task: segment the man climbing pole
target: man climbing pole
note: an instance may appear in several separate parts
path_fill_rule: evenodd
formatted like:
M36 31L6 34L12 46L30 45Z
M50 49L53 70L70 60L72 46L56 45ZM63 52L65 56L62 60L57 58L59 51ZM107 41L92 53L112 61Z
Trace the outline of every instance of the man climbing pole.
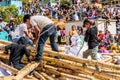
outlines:
M27 15L24 16L24 21L27 25L28 26L32 28L33 27L36 33L36 37L34 41L35 42L38 40L37 54L35 60L36 61L38 62L41 61L43 52L44 45L47 39L50 38L50 44L52 48L53 51L57 51L58 53L58 47L55 40L56 40L56 30L54 22L48 18L44 16L31 16L27 14Z

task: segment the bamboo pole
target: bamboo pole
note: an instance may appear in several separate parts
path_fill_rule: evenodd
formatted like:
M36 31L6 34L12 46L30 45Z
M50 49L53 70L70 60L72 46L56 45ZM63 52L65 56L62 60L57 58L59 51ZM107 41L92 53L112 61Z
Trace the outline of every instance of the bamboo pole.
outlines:
M44 80L48 80L46 78L37 72L35 70L34 75L37 79Z
M0 80L14 80L14 76L7 76L5 77L0 77ZM28 78L30 79L24 78L21 80L37 80L39 79L31 78L32 79Z
M103 62L107 62L112 60L112 57L108 57L110 58L107 58L101 61Z
M85 63L89 64L93 66L98 65L99 66L108 68L113 69L120 70L120 65L116 65L108 63L96 61L97 60L87 60L89 59L75 57L67 54L64 54L52 51L45 50L44 52L46 53L43 55L48 56L53 56L51 57L59 56L60 58L69 60L81 63Z
M120 53L110 53L106 54L101 54L103 55L114 56L120 56Z
M66 78L71 78L75 80L90 80L85 78L84 78L72 75L63 73L61 73L61 76L68 77Z
M45 65L45 69L48 70L50 70L48 71L54 74L55 72L55 75L62 75L63 76L63 74L69 74L68 75L67 77L71 78L71 73L70 73L59 72L56 67L51 66L47 65ZM77 75L79 75L78 78L75 76L75 78L73 76L73 79L77 79L81 79L81 77L84 78L89 79L89 80L94 78L88 75L80 74ZM62 74L60 73L64 73ZM72 74L74 75L74 73ZM65 77L65 76L64 75L64 77ZM84 79L83 78L83 80L84 80Z
M13 42L8 41L0 40L0 43L7 45L13 43Z
M103 70L102 72L114 74L120 74L120 71L118 70Z
M91 75L92 76L85 74L87 75L83 74L78 74L78 76L80 76L84 78L87 78L91 80L94 78L96 77L94 77Z
M47 73L41 72L42 77L43 76L48 80L53 80L55 79L51 77L46 74Z
M95 74L93 75L100 78L107 79L109 80L110 78L110 76L108 76L102 73L101 74L95 73L94 73L96 71L92 72L86 69L75 66L72 65L60 60L52 58L46 57L44 55L43 60L47 61L51 61L57 63L55 64L61 67L67 68L73 70L77 72L80 72L81 74L81 72L90 74L91 76L93 73Z
M7 60L9 59L9 55L7 54L6 54L2 53L4 54L0 54L0 59Z
M20 70L16 76L15 75L14 80L21 80L22 79L32 71L41 63L34 62L36 63L30 63L26 65L28 66L26 66Z
M49 72L54 74L54 72L59 74L60 76L57 78L62 77L69 78L75 80L91 80L89 79L78 76L73 75L64 73L63 72L59 72L51 69L46 69L48 73Z
M49 69L53 71L54 70L54 72L50 72L56 74L57 75L61 75L59 73L55 72L55 71L62 72L68 74L74 74L73 71L68 71L68 69L67 69L61 70L64 68L59 69L61 68L52 67L54 66L44 65L45 70L46 69ZM64 71L66 70L66 72Z
M115 80L119 80L120 79L120 75L118 74L106 73L109 75L115 79Z

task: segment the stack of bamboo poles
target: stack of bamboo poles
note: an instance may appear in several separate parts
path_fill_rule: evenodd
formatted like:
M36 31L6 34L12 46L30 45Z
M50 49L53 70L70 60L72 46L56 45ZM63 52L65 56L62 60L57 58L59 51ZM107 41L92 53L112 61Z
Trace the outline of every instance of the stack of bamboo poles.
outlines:
M27 64L24 68L19 71L10 67L6 65L1 62L0 65L8 69L11 69L13 73L17 75L12 75L7 77L4 77L0 78L0 80L90 80L94 79L105 80L119 80L120 78L120 65L115 65L111 63L113 59L112 57L107 58L102 61L99 62L99 61L85 59L76 57L66 54L64 54L60 52L55 52L48 49L44 49L43 61L43 65L42 63L44 69L41 70L40 67L41 66L39 62L32 62ZM33 58L36 52L34 48L29 48L31 51L31 58ZM95 68L95 65L101 66L102 68L102 72L97 72ZM8 55L6 55L0 54L0 59L7 59L8 61ZM87 63L88 65L88 67L86 68L82 67L82 63ZM34 70L35 70L33 75L32 77L28 76L29 73ZM61 58L60 59L56 59L55 57L57 56ZM8 43L4 43L5 45ZM25 57L24 60L25 62Z

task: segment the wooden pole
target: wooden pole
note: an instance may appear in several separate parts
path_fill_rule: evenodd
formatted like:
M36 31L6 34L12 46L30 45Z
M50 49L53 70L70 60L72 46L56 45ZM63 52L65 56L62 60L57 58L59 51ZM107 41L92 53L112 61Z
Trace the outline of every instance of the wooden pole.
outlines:
M54 73L52 74L57 73L54 75L62 75L62 77L65 73L67 75L68 73L68 76L66 77L72 78L71 75L71 73L69 73L59 72L56 67L51 66L47 65L45 65L45 69L48 70L50 71L48 72ZM79 73L78 78L75 76L75 78L73 76L73 79L77 79L77 80L80 79L81 79L81 77L91 80L89 79L93 79L94 78L89 76L89 75L80 74ZM72 74L74 75L74 73ZM61 74L62 73L64 74ZM65 76L64 75L64 77L65 77ZM83 80L84 80L84 79L83 78Z
M89 60L84 58L80 58L66 54L56 52L52 51L45 50L44 53L45 51L44 55L47 56L53 56L51 57L59 56L60 58L69 60L74 61L80 63L85 63L89 64L93 66L98 65L99 66L108 68L113 69L120 70L120 65L116 65L109 63L107 63L99 61L93 60Z
M14 76L7 76L5 77L0 77L0 80L14 80ZM21 80L37 80L39 79L31 78L32 79L28 78L30 79L24 78Z
M36 62L34 63L30 63L26 65L28 66L26 66L20 70L16 76L15 75L14 80L21 80L32 71L37 67L39 66L37 65L41 64Z
M13 43L13 42L8 41L0 40L0 43L7 45Z
M54 79L46 74L47 73L41 72L42 77L43 76L48 80L54 80Z
M107 62L112 60L112 57L108 57L110 58L107 58L101 61L103 62Z
M44 80L48 80L46 78L37 72L35 70L34 75L37 79Z
M74 66L63 61L56 59L48 57L45 57L44 55L43 60L48 61L55 62L55 65L66 68L73 70L77 72L80 72L81 74L81 72L90 74L91 75L94 73L94 76L108 80L107 79L109 80L110 78L110 76L108 76L102 73L100 74L92 72L86 69L80 67Z

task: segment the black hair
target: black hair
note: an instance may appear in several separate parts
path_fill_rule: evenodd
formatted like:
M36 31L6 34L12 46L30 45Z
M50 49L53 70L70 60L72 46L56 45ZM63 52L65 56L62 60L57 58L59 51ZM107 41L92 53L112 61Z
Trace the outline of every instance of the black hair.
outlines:
M90 20L89 19L85 19L83 22L83 26L84 28L86 23L90 23L91 24Z
M24 24L27 20L28 18L30 21L30 16L32 15L27 14L25 16L24 14L23 20Z

